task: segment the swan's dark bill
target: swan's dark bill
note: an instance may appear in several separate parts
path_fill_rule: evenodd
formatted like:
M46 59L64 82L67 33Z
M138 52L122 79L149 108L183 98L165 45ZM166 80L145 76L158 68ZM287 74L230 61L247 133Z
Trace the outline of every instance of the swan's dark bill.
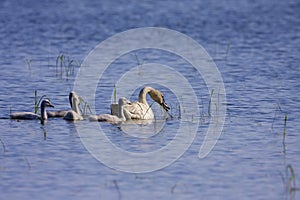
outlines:
M165 102L164 102L160 104L164 109L164 110L168 112L170 108Z

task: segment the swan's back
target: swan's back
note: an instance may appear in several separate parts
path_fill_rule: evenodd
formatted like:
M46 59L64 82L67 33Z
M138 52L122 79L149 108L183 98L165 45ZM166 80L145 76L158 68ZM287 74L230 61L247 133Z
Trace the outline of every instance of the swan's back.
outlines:
M125 104L126 105L130 103L126 98L122 97L119 99L118 108L118 116L109 114L93 115L92 114L89 118L90 121L94 121L107 122L114 124L118 124L124 121L126 121L126 116L125 118L123 110Z
M122 119L117 116L109 114L102 114L97 116L97 121L102 122L107 122L115 124L118 123L122 122Z
M108 114L103 114L99 115L93 115L89 116L89 120L92 121L107 122L113 124L118 124L122 122L122 119L114 115Z
M11 113L10 116L11 119L29 120L38 119L40 119L40 116L34 113L30 112L14 112L16 113Z
M69 111L63 110L59 110L61 111L47 111L47 116L50 118L55 118L64 117L67 113Z
M154 115L152 109L146 104L138 102L135 102L131 103L124 105L124 115L125 115L127 119L140 119L144 120L153 119L154 117Z
M72 110L71 110L67 112L63 118L65 120L73 121L78 120L83 120L83 117L79 114L76 112Z
M11 119L31 120L38 119L47 120L46 107L54 107L51 103L49 99L44 99L41 103L40 105L41 109L41 116L35 113L31 112L19 112L11 113L10 116Z
M78 113L79 112L80 112L78 108L77 110L79 102L79 98L77 94L75 93L77 92L71 91L69 94L69 101L71 109L72 110ZM57 111L47 111L47 116L50 118L56 118L65 117L70 110L59 110ZM68 114L67 118L71 118L71 115L73 114Z

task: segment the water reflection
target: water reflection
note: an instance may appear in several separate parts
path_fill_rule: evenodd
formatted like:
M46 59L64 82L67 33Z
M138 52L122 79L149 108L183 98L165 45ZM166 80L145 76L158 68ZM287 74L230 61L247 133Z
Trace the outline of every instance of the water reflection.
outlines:
M148 138L153 136L159 133L163 128L165 124L165 120L131 120L129 121L123 122L120 126L120 128L122 131L130 136L137 138Z
M45 127L42 127L43 131L44 140L48 139L47 138L47 132Z

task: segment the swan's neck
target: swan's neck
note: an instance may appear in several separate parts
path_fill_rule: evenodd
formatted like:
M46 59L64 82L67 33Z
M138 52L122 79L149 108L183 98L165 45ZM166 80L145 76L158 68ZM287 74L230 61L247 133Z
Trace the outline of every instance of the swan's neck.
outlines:
M43 106L41 106L41 120L47 120L47 115L46 108Z
M80 115L81 115L81 112L80 112L78 100L74 99L73 100L73 108L72 109L77 113Z
M119 111L118 109L119 118L123 121L126 121L126 119L124 115L123 104L119 105L119 109L118 107Z
M146 87L144 88L140 91L139 98L139 102L149 106L146 99L146 95L152 90L154 89L150 87Z

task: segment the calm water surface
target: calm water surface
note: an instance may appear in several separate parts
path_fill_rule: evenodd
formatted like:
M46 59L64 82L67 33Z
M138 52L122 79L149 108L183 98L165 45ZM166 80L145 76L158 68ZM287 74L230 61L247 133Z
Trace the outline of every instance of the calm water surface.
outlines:
M290 175L286 171L286 167L289 163L294 169L296 184L300 183L300 135L300 72L299 68L300 56L300 3L296 0L279 2L269 0L261 1L193 1L176 3L171 1L141 1L137 2L117 1L110 2L102 1L87 2L77 1L0 1L0 8L0 128L0 199L179 199L299 199L299 188L294 193L286 190L287 180ZM158 171L144 174L123 173L107 167L91 156L82 144L74 124L60 119L50 119L44 127L37 121L16 121L8 119L10 111L33 111L34 90L38 90L38 95L47 95L58 109L68 109L68 94L72 89L75 75L58 74L55 67L57 55L63 54L80 63L97 44L115 34L133 28L148 26L163 27L175 30L188 35L201 44L214 59L222 76L226 88L227 102L227 114L223 133L211 153L203 159L198 159L198 152L204 138L209 122L207 115L209 92L204 82L199 74L195 74L185 61L169 53L149 50L131 53L117 60L106 72L108 78L101 80L97 89L97 97L96 112L101 113L108 113L114 81L129 69L142 63L156 62L171 65L190 81L199 99L199 103L201 122L194 142L181 158L171 165ZM117 126L101 124L111 140L120 147L130 151L152 151L171 140L174 135L166 134L178 129L179 119L166 120L164 131L148 139L134 140ZM179 116L178 102L172 92L166 88L153 84L165 93L166 100L172 107L172 115ZM286 133L285 150L282 143L285 113L288 117ZM127 96L132 100L136 99L138 90L131 96ZM90 122L82 121L76 123L83 126ZM164 76L157 74L158 79Z

